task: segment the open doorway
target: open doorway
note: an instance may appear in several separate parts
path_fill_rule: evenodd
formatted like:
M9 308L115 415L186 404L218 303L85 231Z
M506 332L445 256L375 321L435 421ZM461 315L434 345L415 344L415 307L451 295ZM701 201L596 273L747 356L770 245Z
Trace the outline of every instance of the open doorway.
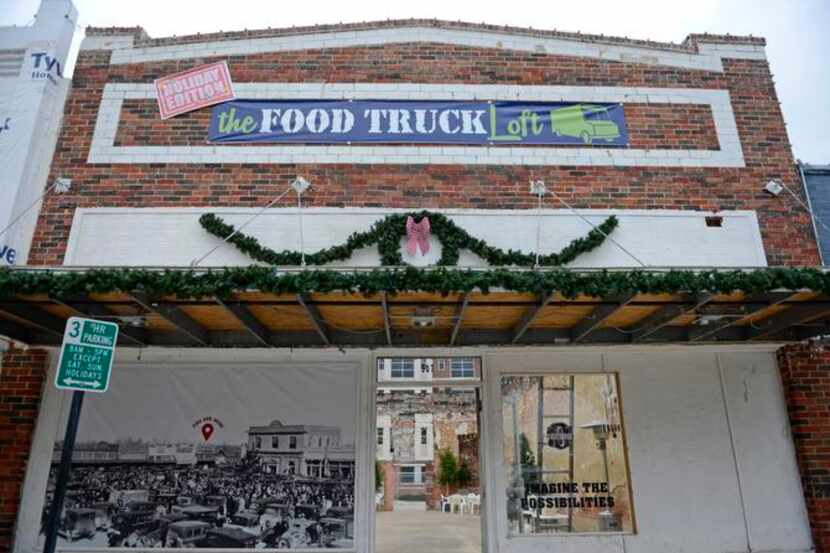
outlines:
M414 358L390 357L377 359L376 434L376 553L480 553L482 549L482 489L480 479L480 403L481 359L472 357Z

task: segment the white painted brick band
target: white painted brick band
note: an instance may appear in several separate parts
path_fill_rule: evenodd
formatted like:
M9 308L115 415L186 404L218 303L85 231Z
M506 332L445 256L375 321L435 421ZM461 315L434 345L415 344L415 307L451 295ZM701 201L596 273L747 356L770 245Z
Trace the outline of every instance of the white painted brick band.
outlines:
M262 53L409 43L437 43L482 48L490 48L557 55L592 58L613 61L715 71L723 71L721 60L725 58L754 59L765 59L764 47L751 45L701 44L700 53L688 53L665 49L586 42L562 38L544 38L517 34L416 26L395 28L307 34L253 39L244 39L136 48L121 48L113 51L110 64L140 63L197 58L255 54Z
M80 50L114 50L130 48L134 45L134 39L132 36L88 36L83 39L80 46Z
M473 146L357 146L345 145L193 146L114 146L123 99L155 99L153 85L144 83L109 83L105 87L98 114L88 159L89 164L114 163L132 164L153 163L201 164L206 163L276 164L304 163L313 164L349 163L359 164L510 165L547 166L554 165L595 166L692 167L744 167L744 159L728 91L703 89L670 89L666 88L424 84L310 83L241 83L235 85L237 97L249 99L281 98L286 99L358 99L397 98L417 100L482 100L561 101L691 104L710 105L720 146L720 150L653 150L622 148L593 148Z

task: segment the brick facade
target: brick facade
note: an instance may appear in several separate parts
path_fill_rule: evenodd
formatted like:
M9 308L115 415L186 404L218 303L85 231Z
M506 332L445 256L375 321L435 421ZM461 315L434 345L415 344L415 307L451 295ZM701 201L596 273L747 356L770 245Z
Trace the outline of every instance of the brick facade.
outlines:
M724 59L722 72L548 54L442 44L421 43L292 51L232 56L228 59L236 83L278 82L443 83L472 84L687 88L729 91L746 167L659 167L330 164L86 164L100 101L106 83L151 83L153 79L215 59L207 58L110 65L111 51L81 50L50 178L71 177L74 186L68 194L46 196L32 247L30 264L61 264L74 211L78 207L262 206L295 175L302 174L317 185L305 196L306 206L436 208L530 208L536 200L524 192L530 178L556 183L558 194L573 207L757 211L770 265L814 265L819 261L809 215L791 199L769 197L760 190L770 178L779 178L793 190L801 190L768 64L762 59ZM625 105L635 147L710 149L715 145L710 111L704 106ZM118 144L205 144L207 110L165 123L152 120L152 101L126 100L117 139ZM144 42L154 45L194 43L195 37ZM684 46L659 45L670 51L694 51L697 37ZM759 45L758 39L728 39L732 44ZM229 35L201 40L229 40L240 36ZM280 36L276 31L254 36Z
M817 553L830 553L830 402L830 350L823 346L813 343L787 346L779 350L778 360L783 383L796 452L801 472L802 484Z
M28 350L12 349L3 354L0 370L0 552L9 551L11 547L22 485L31 447L31 443L41 398L42 389L48 366L48 353L44 350L32 349Z
M745 163L744 167L670 167L330 164L239 164L205 163L87 164L100 102L107 83L151 83L155 78L219 59L208 57L146 63L110 64L110 50L81 50L48 182L62 176L73 181L67 194L45 196L28 260L33 266L62 264L76 207L262 207L300 173L316 185L303 197L307 206L417 208L534 208L536 199L527 193L528 179L541 179L555 184L557 194L575 208L722 210L754 210L758 217L769 265L819 265L819 258L809 214L786 194L774 199L761 191L767 180L777 177L798 194L801 187L768 64L763 59L723 59L723 72L515 50L428 43L385 45L381 47L346 47L229 56L228 60L235 83L427 83L668 88L726 90L730 96ZM830 393L830 355L795 345L781 353L781 365L817 548L830 551L830 498L827 397ZM46 366L46 352L15 350L5 355L0 380L0 552L9 547ZM633 148L710 150L718 146L711 110L703 105L625 104ZM204 145L209 109L161 123L152 101L125 100L115 144L125 146ZM703 43L763 47L762 38L691 36L680 46L565 33L425 21L419 23L443 28L506 32L584 42L652 48L678 54L696 53ZM200 42L284 36L301 33L393 27L392 22L151 39L140 28L90 29L88 36L132 36L138 46L173 46ZM396 482L395 470L387 466L386 483ZM278 207L291 207L296 199L288 195Z

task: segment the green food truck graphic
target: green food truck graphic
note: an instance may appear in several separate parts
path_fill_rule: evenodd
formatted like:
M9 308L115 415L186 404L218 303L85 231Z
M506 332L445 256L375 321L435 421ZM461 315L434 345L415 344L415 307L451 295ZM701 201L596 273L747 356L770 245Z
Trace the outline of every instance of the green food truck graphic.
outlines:
M611 142L620 137L620 130L617 124L612 121L608 111L611 107L591 104L577 104L556 109L550 112L552 130L555 135L572 137L581 139L585 144L591 144L595 141L601 140Z

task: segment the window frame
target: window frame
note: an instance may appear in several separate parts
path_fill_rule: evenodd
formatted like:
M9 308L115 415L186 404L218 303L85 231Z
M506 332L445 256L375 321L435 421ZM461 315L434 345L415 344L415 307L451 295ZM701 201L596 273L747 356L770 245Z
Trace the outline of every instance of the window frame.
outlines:
M415 362L414 358L396 357L392 357L390 360L390 380L415 380ZM397 363L399 366L395 367Z
M449 370L450 378L455 380L474 379L476 378L475 358L471 357L451 357L449 363ZM457 362L462 363L470 362L470 367L468 368L462 365L459 369L455 366ZM461 374L459 375L456 374L457 369ZM468 371L470 375L465 375Z
M561 377L612 376L614 380L614 394L617 405L619 419L616 423L621 436L622 456L624 460L630 518L630 528L608 531L593 530L581 532L545 532L518 534L510 530L506 502L496 494L491 497L492 505L487 508L494 508L499 522L493 530L498 534L499 547L512 551L521 548L520 544L535 540L546 539L552 543L577 538L590 539L617 536L630 536L639 534L639 528L634 493L629 445L624 410L623 393L619 371L567 369L563 368L539 369L531 359L519 361L509 367L499 364L491 368L490 377L484 387L498 408L498 414L485 424L493 426L499 437L487 446L488 453L498 462L504 455L503 444L509 437L504 427L505 421L503 417L504 399L502 392L502 383L505 378ZM489 480L488 486L504 491L509 481L504 466L495 470Z

